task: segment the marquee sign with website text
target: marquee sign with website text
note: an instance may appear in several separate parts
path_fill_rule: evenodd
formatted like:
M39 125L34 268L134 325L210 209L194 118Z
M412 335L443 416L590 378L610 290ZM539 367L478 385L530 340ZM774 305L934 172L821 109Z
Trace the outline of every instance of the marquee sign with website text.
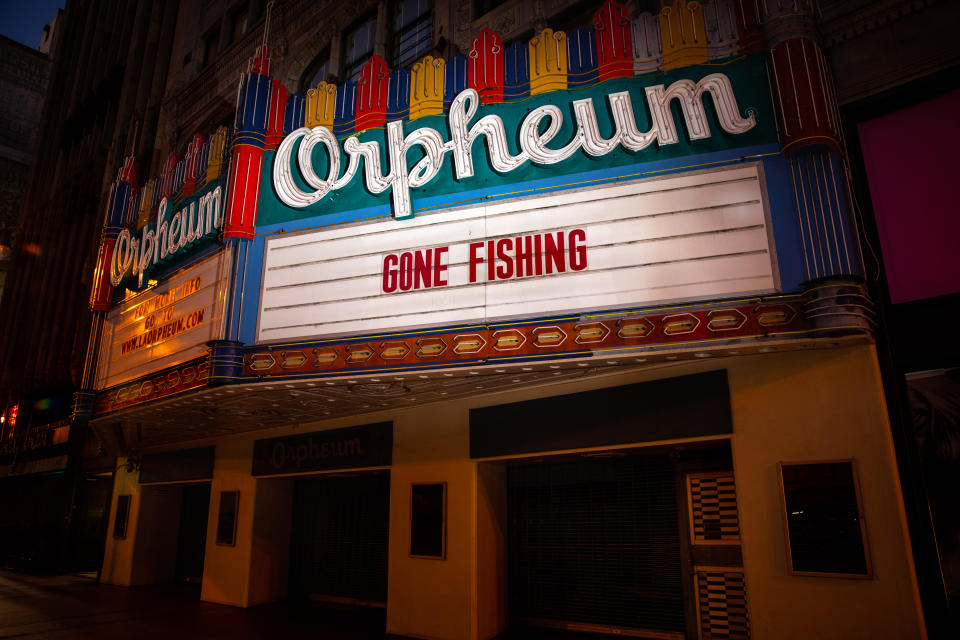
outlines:
M775 292L778 288L761 164L755 163L714 170L694 172L443 211L399 223L393 220L267 237L257 337L262 342L360 334L378 331L480 322L590 310L647 306L665 301L717 298Z
M225 299L229 284L230 252L225 249L154 288L129 298L108 313L104 325L96 388L103 389L206 354L206 342L221 337Z

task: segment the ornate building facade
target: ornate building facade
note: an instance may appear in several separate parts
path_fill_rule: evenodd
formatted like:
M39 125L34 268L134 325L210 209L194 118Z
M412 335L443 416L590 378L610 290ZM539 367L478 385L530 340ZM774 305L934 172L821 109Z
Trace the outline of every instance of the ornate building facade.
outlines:
M127 16L129 65L120 66L100 137L94 214L97 245L87 256L90 297L83 366L75 368L70 433L92 433L113 469L101 581L122 585L198 581L202 599L241 607L287 598L309 598L385 611L385 631L413 637L484 638L533 626L647 637L935 636L949 628L949 581L937 580L931 521L923 521L924 471L895 402L905 370L888 347L886 280L878 278L873 238L884 226L865 213L859 167L871 157L851 148L851 123L871 96L957 67L934 36L923 47L897 36L919 61L876 73L852 73L870 39L952 7L885 8L886 26L865 30L876 4L714 0L710 2L299 2L126 5L76 3L73 14ZM20 331L43 339L38 319Z

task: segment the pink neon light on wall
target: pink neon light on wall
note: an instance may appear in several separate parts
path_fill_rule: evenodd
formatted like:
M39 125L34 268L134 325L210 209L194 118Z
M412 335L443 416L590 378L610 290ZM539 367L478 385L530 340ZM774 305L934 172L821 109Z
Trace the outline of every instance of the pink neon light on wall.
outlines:
M957 172L960 143L960 90L955 90L940 97L861 123L859 133L892 302L897 303L960 292L960 177Z

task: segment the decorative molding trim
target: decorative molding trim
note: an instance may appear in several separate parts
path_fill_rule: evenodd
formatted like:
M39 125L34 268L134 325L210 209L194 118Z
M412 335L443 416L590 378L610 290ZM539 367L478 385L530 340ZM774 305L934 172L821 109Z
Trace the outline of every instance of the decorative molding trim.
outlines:
M750 341L778 337L813 337L822 332L872 334L872 306L861 286L850 282L841 281L813 288L806 294L775 296L689 306L504 323L465 326L418 332L393 333L342 339L246 347L242 375L248 378L283 378L322 375L341 375L356 371L414 369L439 366L478 365L548 358L588 356L607 351L660 351L683 347Z
M114 411L169 397L196 388L207 386L209 378L209 359L207 355L105 390L97 394L92 412L98 416Z
M861 1L859 6L851 11L850 6L854 2L838 2L826 3L819 20L819 28L822 35L824 47L828 48L848 40L854 40L878 29L886 28L912 14L919 13L938 3L938 0L913 0L907 3L901 0Z

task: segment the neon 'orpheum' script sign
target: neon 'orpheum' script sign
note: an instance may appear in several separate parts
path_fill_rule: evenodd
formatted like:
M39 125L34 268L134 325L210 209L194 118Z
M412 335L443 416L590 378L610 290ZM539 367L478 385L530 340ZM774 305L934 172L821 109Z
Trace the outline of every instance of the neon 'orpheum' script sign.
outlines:
M563 125L563 112L558 106L547 104L531 110L524 118L518 130L520 153L511 154L504 123L498 115L486 115L471 124L481 102L475 89L464 90L452 102L447 116L452 139L447 140L435 129L424 126L405 135L402 121L393 121L386 124L388 174L381 167L379 142L350 137L343 142L343 150L347 155L347 166L341 176L341 146L332 131L324 127L300 128L289 134L279 146L273 167L272 180L279 199L290 207L301 208L316 204L328 194L349 184L357 174L362 160L364 185L370 193L376 194L391 190L394 218L403 219L413 216L410 189L426 185L439 174L447 153L451 153L457 180L474 176L473 145L481 136L485 137L489 162L496 172L507 173L529 162L538 165L552 165L565 160L581 150L589 156L601 157L620 147L635 153L655 144L661 146L679 143L679 136L670 107L672 100L678 100L690 140L711 138L711 133L703 103L704 96L710 95L721 128L729 134L743 134L757 125L753 114L742 118L728 76L715 72L696 82L683 78L666 87L662 84L644 88L651 121L648 131L641 132L637 125L629 91L607 94L615 133L606 139L601 134L592 98L572 101L577 132L559 148L548 147ZM313 167L312 154L319 144L326 148L328 174L322 178ZM423 157L410 168L406 152L416 147L421 149ZM304 191L294 179L292 161L295 152L298 175L310 190Z
M113 286L119 286L129 272L138 277L139 286L142 286L145 273L153 266L220 228L223 222L222 209L222 188L218 185L214 189L180 209L167 219L172 203L169 197L162 199L158 206L156 230L149 224L143 228L139 238L131 234L129 228L124 228L119 234L110 263L110 277Z

